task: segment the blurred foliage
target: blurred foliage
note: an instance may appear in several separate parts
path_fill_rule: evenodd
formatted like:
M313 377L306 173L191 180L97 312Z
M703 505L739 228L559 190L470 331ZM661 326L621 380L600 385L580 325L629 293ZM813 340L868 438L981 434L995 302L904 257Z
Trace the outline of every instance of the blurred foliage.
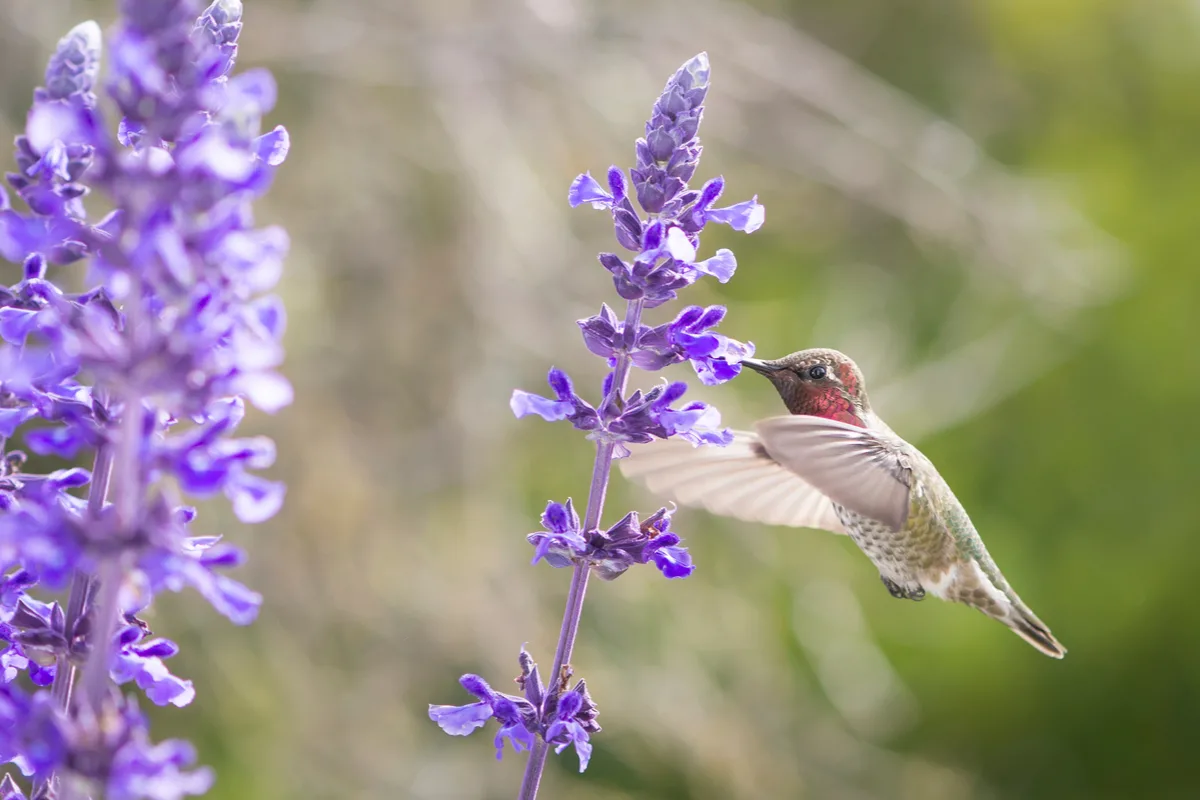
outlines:
M700 568L692 579L669 584L647 569L590 589L575 662L602 710L591 769L578 777L573 754L552 758L544 796L582 798L933 798L1194 797L1199 776L1193 751L1200 710L1200 606L1189 596L1199 554L1200 360L1196 358L1200 236L1200 10L1181 0L983 0L977 4L885 0L650 3L519 0L248 0L240 65L272 68L294 149L260 216L288 226L295 242L285 283L295 407L247 424L276 436L290 495L284 515L262 530L244 531L215 503L201 519L252 549L244 578L268 598L256 625L234 630L188 595L162 602L151 624L183 645L175 670L197 682L195 705L157 714L155 734L191 736L220 777L211 798L501 798L515 795L523 760L494 761L489 732L451 740L426 719L427 702L466 702L454 679L470 670L503 687L521 643L549 662L569 576L529 562L524 540L547 498L583 497L592 455L574 430L509 417L507 395L517 385L536 391L550 362L594 387L600 373L577 339L573 322L613 296L593 253L611 247L604 215L565 209L565 187L577 172L625 162L662 80L694 51L709 49L714 68L700 178L724 172L733 200L758 191L768 223L756 236L711 235L704 247L733 246L741 266L733 283L699 287L687 301L727 303L729 335L753 339L767 358L813 344L843 347L864 364L878 410L940 465L1015 587L1071 651L1061 664L1043 658L1002 627L961 606L894 602L851 542L815 532L746 526L687 510L677 520ZM14 135L55 38L85 16L111 22L111 2L11 0L0 8L0 134ZM752 377L704 392L736 427L778 409L767 384ZM605 519L657 504L616 478Z

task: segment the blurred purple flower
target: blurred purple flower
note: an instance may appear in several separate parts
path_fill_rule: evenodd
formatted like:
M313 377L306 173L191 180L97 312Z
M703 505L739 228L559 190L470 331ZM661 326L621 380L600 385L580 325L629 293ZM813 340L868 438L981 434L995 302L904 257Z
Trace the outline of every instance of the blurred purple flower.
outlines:
M21 281L0 289L0 638L0 761L10 761L37 780L30 796L45 797L52 772L63 770L104 786L104 797L174 799L206 791L213 778L206 770L189 771L195 752L184 742L149 743L138 709L110 687L135 682L155 704L187 705L196 695L191 682L174 676L164 663L178 648L133 616L159 592L191 586L232 621L243 625L255 618L261 598L222 573L241 564L242 552L211 537L197 538L187 532L195 510L179 504L183 496L225 495L242 522L261 522L279 511L285 487L258 474L274 461L274 444L264 437L233 437L247 401L271 413L291 402L291 387L279 373L286 316L274 289L288 240L281 228L253 228L252 202L267 190L290 145L283 127L262 133L262 119L275 103L275 83L264 69L233 75L242 11L241 0L217 0L203 10L191 0L120 0L118 21L108 36L107 77L100 79L102 32L94 21L75 26L57 45L15 148L16 169L5 178L27 210L14 209L0 188L0 257L20 265ZM95 467L25 472L25 452L11 448L17 438L37 455L70 460L95 449ZM70 294L54 284L51 267L85 258L96 287ZM113 211L93 224L84 201L95 190L106 194ZM30 592L69 587L66 603L41 603ZM100 89L122 115L110 125L97 101ZM16 686L21 674L48 690L26 695ZM21 795L10 779L0 794ZM120 488L111 501L105 496L112 481Z
M153 703L160 706L170 704L181 708L191 703L196 694L191 681L181 679L171 674L163 661L179 653L175 642L161 638L150 639L148 627L135 617L127 614L125 626L118 632L115 651L110 669L113 681L119 685L132 681L136 683Z

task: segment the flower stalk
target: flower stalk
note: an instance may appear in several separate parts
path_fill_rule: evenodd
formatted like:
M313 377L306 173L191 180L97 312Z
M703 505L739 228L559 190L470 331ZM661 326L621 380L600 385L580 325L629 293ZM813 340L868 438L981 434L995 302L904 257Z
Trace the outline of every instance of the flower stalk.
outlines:
M616 167L609 168L605 187L585 172L572 183L567 197L572 207L586 203L611 212L617 243L634 254L632 263L611 252L599 255L600 264L611 273L617 294L627 302L621 319L605 304L596 316L577 321L587 350L606 360L609 370L596 407L577 394L567 374L553 367L547 375L553 398L515 390L510 405L516 416L537 415L548 421L566 420L596 443L595 458L583 521L576 514L572 501L548 503L542 517L543 529L526 536L535 549L533 561L573 569L548 687L542 685L536 664L523 649L520 656L522 697L495 692L477 675L463 675L459 683L479 701L463 706L430 705L430 717L450 735L467 735L495 718L501 726L495 742L499 758L507 740L517 752L531 750L519 792L520 800L535 799L549 751L574 746L582 773L590 760L597 710L582 680L570 687L571 661L591 572L611 581L636 564L652 563L668 578L688 577L694 569L690 556L670 527L673 509L661 508L643 519L631 511L604 531L600 525L614 459L630 456L630 447L676 436L696 446L724 446L732 439L715 408L696 402L674 407L688 388L680 381L626 393L632 366L651 371L688 361L704 384L719 384L739 374L741 360L753 354L753 344L737 342L713 330L725 315L722 307L687 307L672 321L652 328L642 323L643 312L675 299L677 292L707 275L728 282L737 265L732 253L722 249L708 259L696 260L700 232L708 222L719 222L749 233L763 224L763 210L756 199L724 208L713 208L725 182L715 177L698 190L687 188L700 159L698 130L709 79L708 57L703 53L686 62L668 82L636 147L636 166L627 173Z

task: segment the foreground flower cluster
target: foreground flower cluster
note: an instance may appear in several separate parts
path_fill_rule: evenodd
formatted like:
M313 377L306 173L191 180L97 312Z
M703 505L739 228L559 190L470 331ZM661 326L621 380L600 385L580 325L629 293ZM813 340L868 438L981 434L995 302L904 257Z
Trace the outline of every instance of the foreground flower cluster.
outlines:
M732 438L715 409L699 401L678 405L688 386L680 381L626 393L631 366L651 371L688 360L704 384L719 384L739 374L742 359L753 356L753 346L714 332L726 313L723 307L686 307L669 323L653 327L642 323L642 312L677 298L677 293L707 275L728 282L737 267L733 253L723 248L707 259L697 260L700 233L709 222L727 224L740 231L753 232L764 222L764 210L756 199L715 208L725 184L718 176L698 190L688 188L702 152L697 133L709 84L708 56L702 53L685 63L667 83L636 146L636 166L627 172L611 166L603 185L586 172L572 183L567 197L572 206L587 204L611 212L617 243L631 255L600 254L600 263L612 276L617 294L627 303L623 318L604 304L598 314L578 322L586 347L609 364L597 405L583 400L564 371L551 368L548 377L552 398L516 390L510 405L517 416L535 415L549 421L566 420L596 443L596 457L585 517L581 522L571 500L548 503L542 518L543 529L527 536L535 551L534 560L574 570L549 687L543 685L530 655L521 650L521 697L497 693L479 676L465 674L460 683L479 701L465 706L430 705L430 716L446 733L465 736L495 718L501 727L495 739L498 758L507 739L516 751L531 750L519 797L535 798L550 745L558 752L573 744L583 772L590 757L597 710L582 681L568 688L571 657L590 571L610 581L635 564L653 564L668 578L687 577L694 570L689 554L670 527L672 510L661 508L643 520L633 511L604 531L599 524L613 459L629 455L628 445L677 436L697 446L725 446Z
M213 779L185 741L151 742L136 696L116 687L137 687L151 704L185 706L196 696L190 681L172 674L165 662L178 652L174 642L154 635L140 616L157 592L192 587L231 621L245 625L256 617L260 597L223 573L243 561L241 551L215 537L192 536L190 498L224 494L243 523L265 521L282 506L284 487L256 473L274 461L274 443L262 437L235 437L247 401L270 413L291 402L291 386L274 370L282 360L283 306L269 291L278 280L288 239L281 229L254 227L250 202L266 190L289 145L283 128L261 133L260 119L274 104L275 83L262 70L232 76L242 13L241 0L217 0L205 10L186 0L119 0L120 20L104 41L95 22L79 24L60 41L35 98L7 180L24 209L0 186L0 256L16 265L17 282L0 288L0 639L0 758L33 780L25 790L8 776L0 785L0 798L47 797L174 798L205 792ZM113 211L97 221L89 219L86 198L95 189ZM104 114L97 94L106 95L118 118ZM66 590L66 605L47 600ZM72 292L82 278L90 288Z

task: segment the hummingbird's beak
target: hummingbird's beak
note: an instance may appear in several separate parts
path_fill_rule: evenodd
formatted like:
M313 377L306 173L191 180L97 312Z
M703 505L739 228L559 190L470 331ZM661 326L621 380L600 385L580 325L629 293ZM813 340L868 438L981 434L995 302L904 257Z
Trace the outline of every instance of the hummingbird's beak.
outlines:
M744 358L740 363L759 373L767 376L782 369L782 367L772 362L764 361L752 358Z

